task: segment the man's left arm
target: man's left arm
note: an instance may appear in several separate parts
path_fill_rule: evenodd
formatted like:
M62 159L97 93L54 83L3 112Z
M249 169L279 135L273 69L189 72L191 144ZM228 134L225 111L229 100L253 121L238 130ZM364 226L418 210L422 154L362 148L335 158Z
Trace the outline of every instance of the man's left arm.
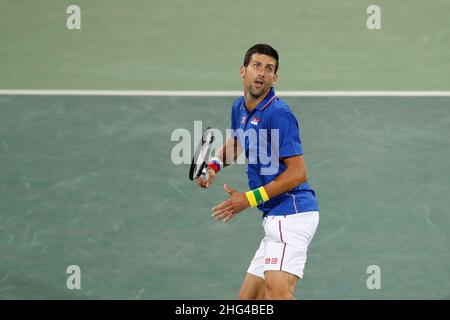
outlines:
M295 187L307 181L307 173L305 164L304 159L302 155L295 156L282 159L286 166L286 170L272 181L264 186L264 188L269 198L272 198L279 195L283 193L291 190Z
M289 157L283 159L286 166L286 170L272 181L264 186L263 186L268 198L272 198L290 190L299 185L307 181L307 172L302 154L297 156ZM229 198L212 209L213 213L212 216L217 220L223 220L223 222L227 222L243 210L247 209L250 205L245 193L241 193L225 185L224 186L225 191L229 193Z

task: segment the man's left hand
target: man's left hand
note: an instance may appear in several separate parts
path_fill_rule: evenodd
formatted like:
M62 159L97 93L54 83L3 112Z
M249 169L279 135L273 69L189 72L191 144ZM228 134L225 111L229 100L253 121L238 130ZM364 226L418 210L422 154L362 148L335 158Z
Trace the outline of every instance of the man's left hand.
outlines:
M213 216L215 220L223 220L223 222L227 222L239 213L249 207L249 204L245 194L239 192L231 188L224 184L224 190L229 194L229 198L213 208L212 207Z

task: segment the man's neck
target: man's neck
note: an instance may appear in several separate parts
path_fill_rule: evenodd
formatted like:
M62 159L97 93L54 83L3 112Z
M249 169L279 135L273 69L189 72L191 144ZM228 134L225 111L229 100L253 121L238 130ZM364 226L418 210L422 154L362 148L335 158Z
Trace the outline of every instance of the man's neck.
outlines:
M249 92L245 92L244 95L245 102L245 106L248 112L252 112L257 106L267 95L269 91L267 91L259 97L255 99Z

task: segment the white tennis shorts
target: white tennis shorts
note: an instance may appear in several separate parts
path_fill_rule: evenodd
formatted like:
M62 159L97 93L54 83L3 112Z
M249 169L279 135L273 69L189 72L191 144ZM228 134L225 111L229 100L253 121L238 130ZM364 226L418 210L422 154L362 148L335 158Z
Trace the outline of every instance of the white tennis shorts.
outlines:
M319 211L313 211L283 216L267 216L263 218L263 224L265 235L261 242L249 267L247 272L264 279L264 272L270 270L279 270L288 272L302 278L307 256L307 249L316 231L319 221Z

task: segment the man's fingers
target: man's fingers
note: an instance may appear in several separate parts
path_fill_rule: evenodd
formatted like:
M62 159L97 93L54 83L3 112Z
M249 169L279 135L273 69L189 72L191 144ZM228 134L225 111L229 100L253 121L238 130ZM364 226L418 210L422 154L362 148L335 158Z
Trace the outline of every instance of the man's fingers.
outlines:
M222 221L225 223L232 219L233 218L237 215L237 213L233 213L229 215Z
M210 175L209 176L207 181L206 179L205 181L204 176L201 176L196 179L196 181L201 187L206 188L210 187L212 183L214 177Z
M216 216L215 217L216 222L218 220L222 220L223 218L223 222L224 222L230 219L229 217L233 215L232 211L226 211L221 214Z
M213 213L212 212L212 217L213 217L217 220L219 220L223 218L227 213L232 211L232 209L228 200L226 200L217 206L212 209Z
M219 215L230 210L231 209L227 206L219 209L214 210L212 216L215 217L218 215Z
M221 220L222 219L228 215L228 211L225 211L221 213L213 216L213 217L217 222L217 220Z
M214 177L214 175L210 174L209 175L208 180L206 182L206 187L212 186L210 185L212 184Z
M232 194L234 191L235 193L235 190L231 188L229 188L227 184L224 184L224 189L227 193Z
M224 208L228 205L228 200L226 200L224 201L218 205L214 207L211 209L213 212Z
M206 181L203 179L199 177L199 178L196 179L197 184L204 188L206 188Z
M206 175L201 175L196 179L197 184L204 188L207 188L211 186L214 178L215 177L215 173L214 170L210 169L208 169L208 179L205 179Z

